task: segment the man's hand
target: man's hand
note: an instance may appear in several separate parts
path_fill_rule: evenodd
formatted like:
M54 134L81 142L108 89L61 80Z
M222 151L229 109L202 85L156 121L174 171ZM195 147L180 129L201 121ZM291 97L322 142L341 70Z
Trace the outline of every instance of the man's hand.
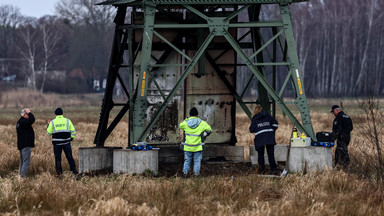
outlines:
M25 111L27 114L31 112L30 109L25 109Z

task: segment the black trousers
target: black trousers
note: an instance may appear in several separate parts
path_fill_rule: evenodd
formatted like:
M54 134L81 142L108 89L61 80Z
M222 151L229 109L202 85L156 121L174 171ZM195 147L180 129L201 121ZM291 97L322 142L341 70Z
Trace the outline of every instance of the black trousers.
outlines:
M77 172L75 162L72 155L72 152L70 142L69 144L61 145L54 145L55 164L56 171L58 175L61 175L63 173L61 163L61 158L62 152L63 150L70 166L70 170L75 174L79 173Z
M268 145L258 148L256 148L256 150L258 153L258 159L259 169L262 170L265 168L265 161L264 157L265 147L267 150L268 159L270 166L271 170L275 170L277 169L277 165L274 156L274 145Z
M337 146L335 152L335 159L334 163L335 167L338 163L339 164L344 167L344 168L348 166L350 162L350 159L348 151L348 147L350 140L350 135L345 135L343 136L338 138L337 141Z

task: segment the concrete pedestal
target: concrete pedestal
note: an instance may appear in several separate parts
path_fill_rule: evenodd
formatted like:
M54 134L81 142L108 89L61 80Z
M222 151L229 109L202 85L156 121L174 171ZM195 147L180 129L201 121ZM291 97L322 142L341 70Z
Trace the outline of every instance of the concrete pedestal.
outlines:
M318 171L322 170L327 167L332 167L332 148L320 147L310 146L308 147L291 147L290 151L290 155L289 159L288 164L289 171L295 172L312 171ZM288 145L275 145L275 158L276 162L287 162L287 155ZM257 153L254 146L250 146L250 157L252 164L258 164L257 160L258 158ZM267 153L265 151L265 163L269 165Z
M204 150L203 153L203 160L207 161L208 160L214 160L217 158L225 158L225 160L235 161L237 162L244 161L244 146L227 146L211 145L207 145Z
M151 170L156 176L158 173L158 149L136 151L128 149L122 149L118 150L113 150L113 173L117 174L122 173L132 174L134 173L138 174L142 173L146 170Z
M244 146L238 146L218 145L206 145L203 151L203 161L227 160L239 162L244 161ZM163 145L165 146L160 146L159 157L159 161L162 163L176 163L184 160L184 151L180 149L180 146L169 146Z
M79 148L79 173L105 170L112 171L113 169L113 151L116 149L121 149L121 147L90 147L86 148Z
M288 146L286 145L277 144L276 146L275 144L275 158L276 162L286 162L287 158L287 154ZM255 146L253 145L251 146L250 147L250 159L252 163L253 164L258 164L258 154L255 150ZM265 164L269 164L268 158L266 150L265 151L264 157L265 159Z
M317 147L312 146L308 147L302 148L299 147L295 148L291 148L290 153L288 169L295 172L312 171L319 171L324 169L327 167L332 167L332 149L325 147Z

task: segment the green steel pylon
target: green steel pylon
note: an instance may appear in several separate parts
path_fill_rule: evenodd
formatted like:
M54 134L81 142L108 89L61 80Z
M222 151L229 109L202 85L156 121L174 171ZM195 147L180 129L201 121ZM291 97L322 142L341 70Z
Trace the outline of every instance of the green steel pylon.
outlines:
M265 111L275 113L275 103L282 110L301 132L305 133L315 141L316 139L312 126L293 34L289 4L305 0L218 0L205 1L201 0L117 0L100 3L115 5L117 9L115 35L112 50L106 90L103 101L99 125L95 139L96 146L104 146L105 141L125 114L129 111L129 145L142 140L162 144L177 143L178 124L187 114L189 108L193 106L199 107L203 116L214 125L214 144L236 144L235 129L236 101L251 119L251 111L248 104L261 103ZM259 18L261 8L265 5L275 5L279 7L280 19L265 21ZM237 90L236 78L239 68L245 68L252 74L240 94ZM114 103L113 91L116 86L116 80L118 79L128 99L125 103ZM288 90L294 94L292 105L297 108L301 116L301 122L296 118L287 102L281 96ZM247 100L244 96L256 77L258 85L258 99ZM122 108L108 126L112 109L121 106ZM270 38L261 32L265 29L271 29ZM286 77L278 86L277 77ZM248 17L248 21L239 21L244 14ZM272 72L272 81L268 76ZM289 90L289 84L294 88ZM129 74L123 77L123 73Z

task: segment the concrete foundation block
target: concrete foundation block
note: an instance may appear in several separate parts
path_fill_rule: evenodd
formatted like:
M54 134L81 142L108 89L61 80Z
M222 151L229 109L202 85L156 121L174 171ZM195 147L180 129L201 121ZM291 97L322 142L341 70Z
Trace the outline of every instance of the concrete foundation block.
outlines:
M112 172L113 168L113 151L116 149L121 149L121 147L89 147L85 148L79 148L79 173L81 173L95 171L107 170Z
M287 155L288 145L284 145L278 144L276 145L275 146L275 158L276 162L286 162L287 158ZM255 150L255 146L253 145L254 146L250 146L250 159L253 165L254 164L258 164L258 155L256 151ZM265 159L265 163L268 164L269 164L268 158L266 150L265 151L264 157Z
M290 153L288 169L293 172L314 171L319 171L323 170L327 167L332 167L332 148L321 147L309 146L311 147L301 148L299 147L295 148L291 148Z
M237 162L244 161L244 146L227 146L211 145L207 145L206 147L205 145L205 149L203 152L203 160L214 160L217 158L222 158L226 160L237 161Z
M159 146L160 148L158 155L159 161L161 163L165 163L163 164L170 163L176 163L184 160L184 154L182 150L181 151L180 146L173 145L171 146L161 145L163 146Z
M117 174L119 173L134 174L132 173L140 174L147 170L152 171L156 176L158 173L158 154L159 150L157 149L137 151L132 150L128 149L123 149L119 150L113 150L113 173Z
M327 167L332 167L332 148L321 147L309 146L307 147L291 147L288 165L289 171L295 172L310 171L319 171L324 169ZM288 145L275 145L275 158L276 162L285 162L286 164L287 159L287 155ZM252 164L258 164L258 158L257 153L254 146L250 146L250 157ZM269 165L267 153L265 151L265 163Z
M220 159L235 161L239 162L244 161L244 146L238 146L218 145L206 145L203 151L203 161L213 160ZM180 146L167 146L163 145L165 146L160 146L159 157L159 161L162 163L176 163L184 160L184 151L180 149Z

